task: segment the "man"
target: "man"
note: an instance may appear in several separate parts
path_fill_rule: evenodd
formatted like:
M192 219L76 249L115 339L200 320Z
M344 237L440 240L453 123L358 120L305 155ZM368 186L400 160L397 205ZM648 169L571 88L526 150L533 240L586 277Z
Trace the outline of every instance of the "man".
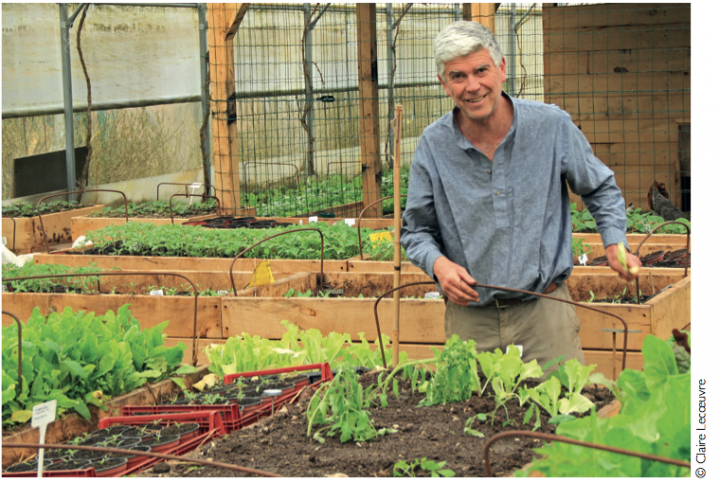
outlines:
M401 240L409 259L437 281L446 301L445 330L447 339L453 334L476 341L478 351L504 350L508 344L523 345L523 360L537 359L540 366L560 355L585 363L578 335L580 325L572 305L510 291L471 287L477 283L521 289L570 300L565 282L573 268L569 198L566 183L581 197L597 221L610 267L628 282L636 277L623 269L617 259L618 243L627 246L624 201L610 169L594 157L590 145L569 115L553 105L511 98L501 90L506 77L506 62L491 31L476 22L460 21L447 26L436 36L434 46L439 80L457 107L424 130L413 159ZM641 266L639 259L628 253L627 267Z

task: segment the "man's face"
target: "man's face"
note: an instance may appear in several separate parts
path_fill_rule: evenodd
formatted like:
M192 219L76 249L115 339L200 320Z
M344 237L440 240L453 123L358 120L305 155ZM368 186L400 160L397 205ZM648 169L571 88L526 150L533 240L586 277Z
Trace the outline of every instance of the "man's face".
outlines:
M447 94L452 98L459 109L469 120L480 121L486 121L496 109L501 95L502 85L506 78L506 65L504 56L499 66L495 66L486 48L466 56L459 57L445 64L445 82L438 76Z

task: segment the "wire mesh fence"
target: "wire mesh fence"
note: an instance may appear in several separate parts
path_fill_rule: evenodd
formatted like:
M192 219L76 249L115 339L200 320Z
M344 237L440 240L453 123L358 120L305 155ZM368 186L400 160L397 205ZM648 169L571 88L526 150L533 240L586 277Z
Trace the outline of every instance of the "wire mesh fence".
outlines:
M251 4L241 16L241 4L209 4L208 31L212 131L216 190L229 194L235 206L254 207L256 214L275 217L322 213L355 217L369 201L391 194L394 136L390 124L396 104L403 105L402 176L407 184L407 169L423 129L454 107L437 79L432 43L436 34L449 23L466 18L469 4ZM589 141L596 156L611 167L627 201L636 208L649 209L647 192L655 181L666 189L673 204L690 212L690 4L623 4L557 5L503 4L495 11L473 21L491 21L507 63L508 78L504 88L510 95L555 104L568 112ZM61 147L61 122L39 118L3 119L3 193L8 197L13 153L30 154L22 135L33 125L32 139L52 139L56 150ZM187 129L149 119L165 154L174 159L191 158L194 167L202 156L196 132L202 123L194 104L176 105L191 113ZM131 128L114 129L116 113L97 113L94 151L100 153L104 145L132 147L136 142L124 135ZM106 157L124 165L139 164L133 149L113 150ZM111 183L121 170L114 168L101 175L91 170L91 182ZM169 140L187 147L179 151L166 150ZM216 181L227 174L233 180L227 187ZM385 201L384 214L391 212L393 203ZM166 172L178 163L173 161L159 171Z
M362 207L363 189L389 193L393 133L389 127L394 105L403 104L402 164L408 165L422 130L454 106L437 81L432 49L433 37L446 25L463 17L462 4L375 4L374 39L364 36L355 5L300 4L274 5L252 4L238 31L234 47L238 125L238 152L244 204L256 206L259 214L277 216L334 211L339 215L355 215ZM590 142L596 155L613 169L628 204L648 210L647 192L654 181L664 184L674 203L689 212L689 5L612 4L550 7L539 4L504 4L494 13L495 32L507 61L508 77L504 88L510 95L556 104L568 112ZM373 42L377 95L374 100L377 112L360 113L368 94L359 95L358 58L363 42ZM362 123L367 116L377 117L379 160L367 158ZM380 184L361 174L373 169L372 162L379 162ZM579 196L572 199L582 206Z

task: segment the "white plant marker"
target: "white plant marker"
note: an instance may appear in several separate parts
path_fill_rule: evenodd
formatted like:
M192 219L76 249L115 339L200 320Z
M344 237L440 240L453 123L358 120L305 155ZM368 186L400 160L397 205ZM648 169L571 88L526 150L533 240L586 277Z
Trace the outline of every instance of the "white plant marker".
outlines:
M57 400L51 400L45 403L37 405L33 407L32 416L31 427L35 428L39 428L39 444L44 445L47 425L55 421L56 417ZM40 448L38 455L38 478L42 478L44 459L44 448Z
M345 219L344 220L345 224L346 224L351 227L354 226L355 226L355 219L353 218L347 218Z
M578 258L578 262L582 265L584 266L586 265L588 261L588 257L587 254L583 254Z
M149 293L149 295L154 296L163 296L164 294L162 289L157 289L159 290L151 290Z
M523 346L521 345L516 345L520 352L520 356L522 359L523 351ZM510 346L506 347L506 354L509 353L509 347Z
M308 223L318 222L318 216L311 216L309 217L308 218Z

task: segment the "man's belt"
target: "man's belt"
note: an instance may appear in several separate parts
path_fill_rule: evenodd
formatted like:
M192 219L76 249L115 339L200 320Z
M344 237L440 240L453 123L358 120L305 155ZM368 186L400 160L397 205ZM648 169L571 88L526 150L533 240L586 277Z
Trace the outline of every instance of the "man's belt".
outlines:
M495 305L495 307L500 308L504 308L520 304L524 302L528 302L530 300L525 300L518 298L512 298L508 299L495 299L493 305L492 303L487 306ZM558 286L555 282L551 282L547 289L542 294L548 294L556 290Z

